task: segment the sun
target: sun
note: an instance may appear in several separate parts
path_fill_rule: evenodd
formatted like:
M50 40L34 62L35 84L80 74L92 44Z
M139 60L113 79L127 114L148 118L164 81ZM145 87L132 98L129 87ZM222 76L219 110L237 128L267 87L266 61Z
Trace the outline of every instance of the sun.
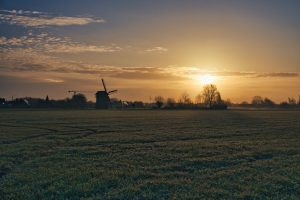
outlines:
M215 83L217 79L217 77L209 74L204 74L206 75L200 75L195 79L198 81L202 84L206 85L209 84L215 84Z

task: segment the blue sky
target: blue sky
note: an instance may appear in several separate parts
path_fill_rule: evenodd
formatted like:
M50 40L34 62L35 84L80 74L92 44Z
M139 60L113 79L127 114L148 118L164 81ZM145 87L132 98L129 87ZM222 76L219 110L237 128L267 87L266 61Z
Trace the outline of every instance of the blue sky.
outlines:
M252 95L268 96L278 101L284 100L283 96L297 96L300 92L297 86L299 82L300 60L300 1L293 0L281 1L148 1L95 1L27 1L1 0L0 5L0 77L0 96L44 96L48 94L54 98L65 98L67 89L75 89L92 92L87 96L93 100L93 91L99 90L99 77L104 77L111 87L120 89L118 97L124 99L133 99L148 100L149 96L162 95L177 97L184 91L195 97L203 85L202 76L214 76L215 82L225 96L236 101L249 100ZM44 90L35 85L43 85ZM283 90L283 95L277 95Z

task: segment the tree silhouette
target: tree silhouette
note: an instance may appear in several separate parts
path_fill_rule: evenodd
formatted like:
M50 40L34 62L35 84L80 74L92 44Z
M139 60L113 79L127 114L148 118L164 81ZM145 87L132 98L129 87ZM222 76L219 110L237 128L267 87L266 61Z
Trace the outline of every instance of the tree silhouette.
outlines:
M198 94L195 98L195 103L199 104L203 103L203 98L202 94Z
M215 103L218 104L222 104L223 103L220 92L218 91L216 92Z
M288 104L291 105L296 105L297 104L295 99L294 98L290 98L289 96L288 100Z
M246 106L244 105L249 105L249 102L245 101L243 101L239 104Z
M265 98L264 101L264 105L269 106L274 106L275 104L275 102L268 98Z
M215 103L216 104L219 103L221 100L221 96L217 89L216 85L210 84L205 86L204 87L202 93L203 101L206 106L211 109Z
M167 107L172 108L174 108L176 104L176 103L175 99L171 98L168 98L166 102Z
M157 96L153 99L155 99L155 103L159 109L160 108L162 107L164 102L164 98L161 96Z
M86 97L82 94L78 93L80 94L74 94L72 97L71 101L73 106L78 107L85 107L87 105L87 101Z
M190 98L188 93L186 92L182 93L182 94L179 99L179 103L184 104L191 104L192 102L192 100Z
M260 96L254 96L252 100L252 104L255 105L262 105L264 102L262 97Z

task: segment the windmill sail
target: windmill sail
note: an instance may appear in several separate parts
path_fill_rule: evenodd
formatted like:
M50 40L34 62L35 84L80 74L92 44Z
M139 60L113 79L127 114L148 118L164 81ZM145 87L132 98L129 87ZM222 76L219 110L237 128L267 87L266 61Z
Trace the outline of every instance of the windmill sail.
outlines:
M114 93L118 91L119 90L111 90L113 91L109 91L108 94Z
M105 91L106 93L107 91L106 86L103 78L102 80L103 87Z

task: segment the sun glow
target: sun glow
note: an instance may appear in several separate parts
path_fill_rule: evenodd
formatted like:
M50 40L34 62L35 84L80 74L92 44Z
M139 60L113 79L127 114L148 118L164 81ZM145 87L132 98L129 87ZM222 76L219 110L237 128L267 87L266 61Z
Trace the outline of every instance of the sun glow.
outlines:
M217 79L217 77L209 74L204 74L206 75L201 75L196 78L196 80L200 82L200 83L205 85L208 84L215 84L215 83Z

